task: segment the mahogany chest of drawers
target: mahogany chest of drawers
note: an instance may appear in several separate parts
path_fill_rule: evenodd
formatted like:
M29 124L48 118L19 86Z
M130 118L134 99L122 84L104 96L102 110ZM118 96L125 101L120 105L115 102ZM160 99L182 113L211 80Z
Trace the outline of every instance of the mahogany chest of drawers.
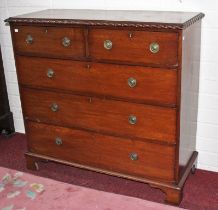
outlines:
M195 140L194 136L196 129L192 124L196 118L197 97L198 83L201 20L205 14L199 13L167 12L129 11L55 10L47 10L10 18L5 21L10 23L18 77L26 133L28 140L28 149L26 153L27 167L31 169L37 169L37 162L44 159L139 181L149 184L166 192L166 201L176 203L181 201L184 182L196 161Z

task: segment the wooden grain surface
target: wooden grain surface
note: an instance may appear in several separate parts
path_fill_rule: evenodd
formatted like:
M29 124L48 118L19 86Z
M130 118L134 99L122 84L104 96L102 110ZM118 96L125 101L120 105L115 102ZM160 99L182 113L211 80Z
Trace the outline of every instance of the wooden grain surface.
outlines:
M12 36L17 65L22 105L28 138L27 166L36 169L36 160L41 159L47 159L62 163L81 167L145 182L166 192L166 201L177 204L181 201L183 188L187 176L196 160L197 152L192 153L195 148L195 142L185 136L191 129L185 121L189 119L192 105L189 101L189 86L193 81L191 76L192 68L198 72L199 65L199 44L200 24L192 25L204 17L204 13L126 11L57 10L47 10L7 19L11 26ZM160 49L158 53L151 53L149 47L152 42L159 43ZM127 79L131 77L137 79L137 85L133 88L128 88ZM61 42L64 36L71 38L72 42L69 47L63 47ZM111 50L106 50L103 45L105 40L111 40L113 45ZM48 79L46 75L48 68L53 68L55 75L52 79ZM137 152L139 159L135 161L131 161L128 155L132 152ZM129 115L137 116L137 123L133 126L129 122ZM32 35L34 39L33 44L28 45L25 40L28 35ZM57 136L63 139L63 145L57 146L54 141ZM58 112L51 111L51 106L54 102L58 105ZM17 55L30 56L21 58ZM195 46L190 48L191 41Z
M199 72L200 66L200 62L194 62L196 61L200 61L200 56L201 52L199 47L201 42L201 32L200 34L201 26L201 22L199 22L194 25L190 27L182 33L183 40L181 40L183 49L181 52L181 57L182 61L181 62L182 66L181 73L181 97L178 97L181 99L180 106L180 123L178 123L178 129L180 129L178 145L179 161L179 167L180 177L182 177L185 172L187 164L192 156L194 151L196 151L197 128L197 124L192 122L197 122L198 116L199 85L200 71ZM191 50L190 46L193 46Z
M34 12L9 18L5 21L15 24L22 24L37 25L41 24L46 25L63 25L78 26L107 27L121 28L132 27L138 29L146 29L171 30L181 30L186 28L193 24L204 17L204 13L190 12L184 12L162 11L130 10L101 10L61 9L50 9L36 12Z
M167 69L132 66L119 65L84 62L79 62L66 60L38 58L31 57L17 56L17 69L21 84L36 87L50 88L54 90L67 90L77 92L83 94L98 95L124 99L129 100L153 104L172 105L172 106L176 104L177 82L177 71L174 69ZM137 82L135 87L131 88L128 84L128 79L134 78ZM48 78L47 73L49 69L53 69L54 75L52 78Z
M84 39L83 30L78 28L69 28L45 27L23 26L17 26L12 29L14 46L15 52L22 52L36 54L38 55L41 54L49 56L55 56L61 55L67 57L75 57L79 58L85 56L85 44ZM66 47L62 46L62 41L64 37L68 37L71 41L70 46ZM27 35L31 35L33 39L33 44L27 44L26 41Z
M135 137L146 139L150 139L173 144L176 142L175 136L176 128L176 110L172 108L168 108L131 103L111 100L101 99L93 97L79 96L45 91L33 90L35 89L22 88L21 91L24 116L31 120L55 124L60 126L77 127L120 136ZM129 123L129 118L132 114L137 117L137 123L133 125ZM59 106L59 110L56 112L51 111L51 106L54 102Z
M177 66L177 57L178 37L177 33L166 33L142 31L115 30L102 29L94 29L89 31L89 40L90 56L96 59L101 60L112 60L125 61L150 64L160 65ZM153 54L150 50L150 44L154 42L159 44L160 48L159 52ZM104 48L104 40L110 40L113 44L112 49L108 50ZM128 36L131 32L131 38Z
M88 132L49 125L45 125L41 123L28 122L27 127L29 151L32 152L57 158L68 161L99 168L141 177L151 177L158 180L173 181L174 179L174 171L173 169L174 163L175 147L167 146L143 142L132 139L125 139ZM138 160L131 160L129 154L133 152L138 154ZM62 145L58 146L55 142L56 137L62 138Z

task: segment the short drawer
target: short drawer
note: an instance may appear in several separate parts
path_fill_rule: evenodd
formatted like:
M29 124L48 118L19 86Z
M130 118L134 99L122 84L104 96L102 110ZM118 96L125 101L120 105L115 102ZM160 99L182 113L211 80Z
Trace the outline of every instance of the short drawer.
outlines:
M145 178L151 177L168 181L174 181L175 148L172 146L166 146L133 140L134 139L126 139L103 135L91 132L87 132L74 129L70 129L66 128L29 122L26 125L28 136L28 144L30 152L48 156L71 162L101 169L125 174Z
M73 91L77 92L102 95L117 98L122 98L130 100L136 100L144 102L163 104L176 104L177 84L177 71L170 69L150 68L134 66L116 65L111 64L89 63L80 62L65 60L53 59L33 58L21 56L17 56L16 63L21 84L33 86ZM31 71L29 67L29 66L31 66Z
M161 65L172 66L177 65L178 61L178 34L176 33L161 32L139 31L116 30L98 29L94 29L89 31L89 36L90 56L96 59L101 60L110 60L123 61L133 63L141 63L155 65Z
M108 134L112 134L125 137L136 137L146 139L151 139L169 143L175 143L176 135L176 109L145 105L97 98L58 93L47 91L36 90L25 88L21 88L21 94L24 114L25 118L40 122L44 122L69 127L77 127L100 132Z
M10 29L12 30L14 47L16 52L26 53L30 53L40 55L52 56L65 57L84 57L85 53L85 46L84 41L83 30L78 28L72 28L50 27L45 27L23 26L17 26Z

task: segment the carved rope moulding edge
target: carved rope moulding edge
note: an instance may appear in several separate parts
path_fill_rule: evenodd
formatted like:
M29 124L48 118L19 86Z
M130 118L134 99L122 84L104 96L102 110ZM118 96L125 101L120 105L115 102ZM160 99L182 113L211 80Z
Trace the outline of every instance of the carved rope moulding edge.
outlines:
M42 24L53 24L74 25L95 26L100 26L121 27L126 27L141 28L162 29L181 30L186 28L198 21L204 17L204 13L199 13L199 14L182 24L166 24L158 23L128 22L111 21L97 20L84 20L64 19L47 19L27 18L9 18L4 21L6 22L13 23L17 23Z

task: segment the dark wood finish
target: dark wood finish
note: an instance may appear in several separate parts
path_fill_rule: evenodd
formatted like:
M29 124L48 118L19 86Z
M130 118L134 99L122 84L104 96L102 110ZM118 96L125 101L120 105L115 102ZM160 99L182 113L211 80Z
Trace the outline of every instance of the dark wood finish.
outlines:
M143 182L160 189L166 193L166 201L177 205L181 200L185 181L192 168L196 163L195 139L186 138L186 134L190 132L191 127L189 121L191 114L191 108L196 105L189 101L198 101L190 95L192 91L193 72L197 72L199 67L200 21L205 15L201 13L163 12L129 11L56 10L45 10L45 11L33 13L7 19L11 26L21 97L29 148L26 154L28 168L37 169L36 165L38 161L47 160ZM17 35L16 29L20 28L28 31L32 30L34 35L43 41L31 51L25 47L25 35ZM78 35L75 44L79 50L61 48L60 39L65 34L71 35L72 30ZM149 51L150 42L158 42L160 49L158 53L154 54ZM133 88L128 87L127 79L131 77L137 79L137 85ZM107 50L102 46L105 39L111 40L113 45L111 50ZM130 150L139 154L138 160L130 161L128 155ZM45 29L52 30L52 35L49 40L40 32ZM64 144L60 146L55 145L54 140L55 136L62 137ZM134 125L130 125L128 119L130 115L135 115L138 122ZM46 77L48 68L53 68L55 75L51 78ZM56 103L60 106L57 112L51 111L51 103ZM44 45L48 40L48 46Z
M84 34L82 29L74 28L67 28L45 27L37 27L17 26L12 29L12 31L15 42L14 48L18 52L22 52L35 54L39 55L41 54L49 56L62 55L66 57L73 57L77 58L84 57L85 53ZM69 38L71 41L70 45L66 47L61 43L65 37ZM27 44L26 40L28 35L32 36L33 40L32 44Z
M80 164L117 172L145 178L151 177L155 179L169 181L174 181L174 174L173 170L174 166L174 161L175 149L174 147L138 141L131 139L124 139L116 137L102 135L96 133L77 130L37 123L27 122L27 129L29 141L29 151L37 154L46 155L63 160ZM138 154L138 160L131 160L129 155L133 152ZM62 145L56 145L55 140L58 137L62 139Z
M167 188L163 188L162 191L164 191L166 193L166 197L165 202L172 204L177 204L181 202L183 195L183 190L181 189L175 189Z
M3 65L1 51L0 49L0 134L2 134L6 137L10 137L14 132L14 128L13 115L11 111L10 110L9 104L7 91L5 78Z
M38 25L42 25L81 26L103 27L124 28L130 27L133 28L147 30L145 29L159 30L176 31L185 29L196 22L200 20L204 17L204 13L184 12L178 12L156 11L138 11L134 10L130 11L124 10L83 10L52 9L48 9L43 11L35 12L28 14L21 15L7 19L6 22L17 25L21 24Z
M165 202L176 205L178 205L182 199L183 193L183 189L184 183L188 176L192 167L196 160L198 153L195 151L189 161L186 168L185 167L185 172L181 178L178 184L173 184L166 182L156 180L147 178L142 178L125 174L118 173L113 171L109 171L98 168L93 167L79 164L67 161L62 160L44 155L40 155L35 153L27 152L26 151L25 155L27 159L29 158L33 160L31 162L27 160L27 165L30 169L37 170L36 163L43 160L56 162L59 163L84 169L95 171L97 172L106 174L120 177L129 179L140 182L147 183L152 187L161 189L162 191L166 193L166 197ZM173 197L172 193L176 193ZM32 163L32 165L28 164Z
M170 69L148 68L142 67L95 63L80 62L56 59L49 59L21 56L17 56L17 69L20 76L20 83L23 85L64 90L72 90L73 92L94 94L111 97L122 98L134 101L145 102L153 104L172 105L172 106L176 104L177 83L177 71ZM133 78L137 80L136 86L132 88L128 85L128 78ZM54 71L54 77L50 78L47 77L47 73L50 68Z
M26 165L27 169L36 171L39 170L38 163L40 159L41 161L41 159L28 156L29 155L24 156L26 157Z
M199 48L201 41L201 32L200 34L201 26L201 21L191 26L181 33L180 39L182 44L181 57L181 88L180 115L180 135L179 137L180 141L178 145L179 155L178 162L179 160L180 174L180 178L184 172L184 169L196 148L196 142L192 139L196 139L197 129L197 124L192 122L197 122L198 108L198 101L199 81L199 76L200 62L198 62L200 59L200 48ZM192 50L190 50L190 46L192 46Z
M176 116L176 110L171 108L160 107L110 100L100 99L93 97L88 97L43 91L25 88L21 88L21 93L23 101L23 111L26 119L36 121L54 124L59 126L63 125L67 127L77 127L104 133L109 134L113 134L117 136L134 137L155 140L167 143L175 144ZM129 123L129 116L134 114L137 118L137 123L133 125ZM54 102L59 106L58 111L54 112L51 110L51 106Z
M139 31L118 30L98 29L90 30L89 34L90 56L98 60L111 60L126 61L134 63L140 63L162 65L177 66L177 59L178 37L177 33L157 32ZM158 53L151 53L150 48L150 43L156 42L160 45L160 49ZM104 48L104 40L110 40L113 44L112 49L108 50ZM131 38L129 37L131 32Z
M198 152L194 151L191 156L187 163L188 164L184 167L183 172L179 180L178 185L177 185L179 189L183 189L184 185L185 182L193 167L194 166L196 166L198 154Z

